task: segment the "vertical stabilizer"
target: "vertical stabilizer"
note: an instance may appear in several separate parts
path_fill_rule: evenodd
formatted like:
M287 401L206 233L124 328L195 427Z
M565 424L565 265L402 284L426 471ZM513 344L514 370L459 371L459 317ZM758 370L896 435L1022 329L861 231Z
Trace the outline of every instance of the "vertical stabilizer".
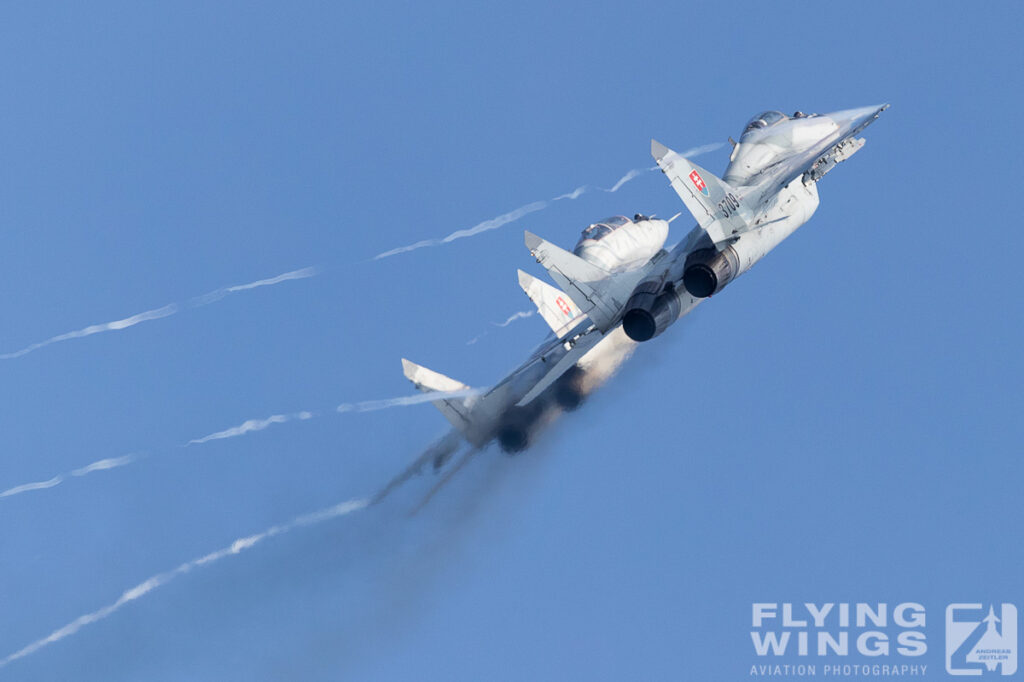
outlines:
M700 167L655 140L651 140L651 154L688 210L716 244L749 230L753 213L733 187L707 170Z
M518 274L518 280L521 287L537 308L539 313L558 338L562 338L569 332L585 321L586 317L569 295L519 269Z
M563 291L569 292L577 305L602 330L608 329L616 319L621 303L608 296L607 283L612 279L610 273L573 254L562 249L526 230L525 235L525 243L530 252L547 271Z

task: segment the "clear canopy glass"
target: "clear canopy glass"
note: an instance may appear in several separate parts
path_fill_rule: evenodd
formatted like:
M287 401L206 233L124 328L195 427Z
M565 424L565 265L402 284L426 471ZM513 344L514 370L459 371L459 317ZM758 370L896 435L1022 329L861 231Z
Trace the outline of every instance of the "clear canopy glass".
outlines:
M788 119L782 112L771 110L757 115L750 120L744 129L744 133L754 130L767 127L779 122Z
M600 221L589 226L582 231L582 239L597 240L603 239L614 230L624 225L633 222L624 216L614 216Z

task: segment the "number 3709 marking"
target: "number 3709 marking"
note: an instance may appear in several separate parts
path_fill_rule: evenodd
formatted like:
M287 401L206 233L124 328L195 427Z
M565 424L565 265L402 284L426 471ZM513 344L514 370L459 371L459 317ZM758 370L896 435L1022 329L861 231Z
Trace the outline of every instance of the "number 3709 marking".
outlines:
M723 214L727 218L736 213L737 210L740 206L739 200L735 197L733 193L729 192L718 204L718 208Z

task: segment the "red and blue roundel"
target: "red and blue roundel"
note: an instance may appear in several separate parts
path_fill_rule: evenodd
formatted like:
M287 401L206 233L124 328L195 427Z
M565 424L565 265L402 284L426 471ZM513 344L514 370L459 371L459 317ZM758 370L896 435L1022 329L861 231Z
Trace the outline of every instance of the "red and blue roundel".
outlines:
M695 169L689 173L689 178L699 192L707 198L709 195L709 190L698 171Z
M559 296L556 300L557 305L563 314L571 320L575 317L575 313L568 304L563 298L564 297Z

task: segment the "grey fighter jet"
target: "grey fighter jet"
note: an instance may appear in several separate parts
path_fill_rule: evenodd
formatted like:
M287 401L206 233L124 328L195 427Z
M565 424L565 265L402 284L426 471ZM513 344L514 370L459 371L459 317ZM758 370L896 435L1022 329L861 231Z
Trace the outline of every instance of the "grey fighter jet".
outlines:
M775 110L759 114L747 123L738 143L734 142L729 166L721 179L652 139L652 155L698 224L670 252L658 251L647 263L622 273L608 269L596 255L597 246L569 253L527 231L526 246L557 284L576 301L587 320L562 339L569 345L593 346L592 336L600 336L620 327L629 338L640 343L652 339L748 269L811 217L819 203L816 183L837 164L855 154L865 143L858 135L887 108L887 104L819 115L797 112L789 117ZM558 371L552 371L522 399L526 404L559 378ZM630 228L624 225L620 232L627 239ZM568 362L558 370L570 369Z
M560 415L577 408L587 396L607 381L638 345L625 334L620 326L603 334L583 334L593 326L572 298L562 291L520 270L518 274L519 283L552 332L522 364L492 387L475 393L465 384L403 358L404 374L418 390L438 396L432 403L452 425L452 430L425 450L404 472L390 482L374 499L379 501L408 479L424 470L448 468L423 503L475 454L494 441L507 453L516 453L528 447L543 429ZM593 223L584 229L574 252L625 278L639 271L662 249L669 232L669 222L638 214L632 219L620 215ZM466 445L463 456L453 459L454 455Z
M770 111L751 118L734 147L723 179L717 177L653 140L651 153L698 224L671 251L664 248L671 222L637 214L632 220L620 215L587 226L571 254L527 231L525 244L562 290L519 271L519 282L553 332L530 357L491 389L466 397L469 386L403 359L404 374L419 390L438 394L434 404L454 427L376 495L377 502L409 478L431 466L441 470L465 442L470 448L450 466L423 503L475 454L495 439L508 453L525 449L540 430L563 412L574 409L588 394L607 380L640 343L651 339L744 272L811 217L819 204L816 183L835 166L862 148L865 140L855 137L889 106L883 105L823 115Z

